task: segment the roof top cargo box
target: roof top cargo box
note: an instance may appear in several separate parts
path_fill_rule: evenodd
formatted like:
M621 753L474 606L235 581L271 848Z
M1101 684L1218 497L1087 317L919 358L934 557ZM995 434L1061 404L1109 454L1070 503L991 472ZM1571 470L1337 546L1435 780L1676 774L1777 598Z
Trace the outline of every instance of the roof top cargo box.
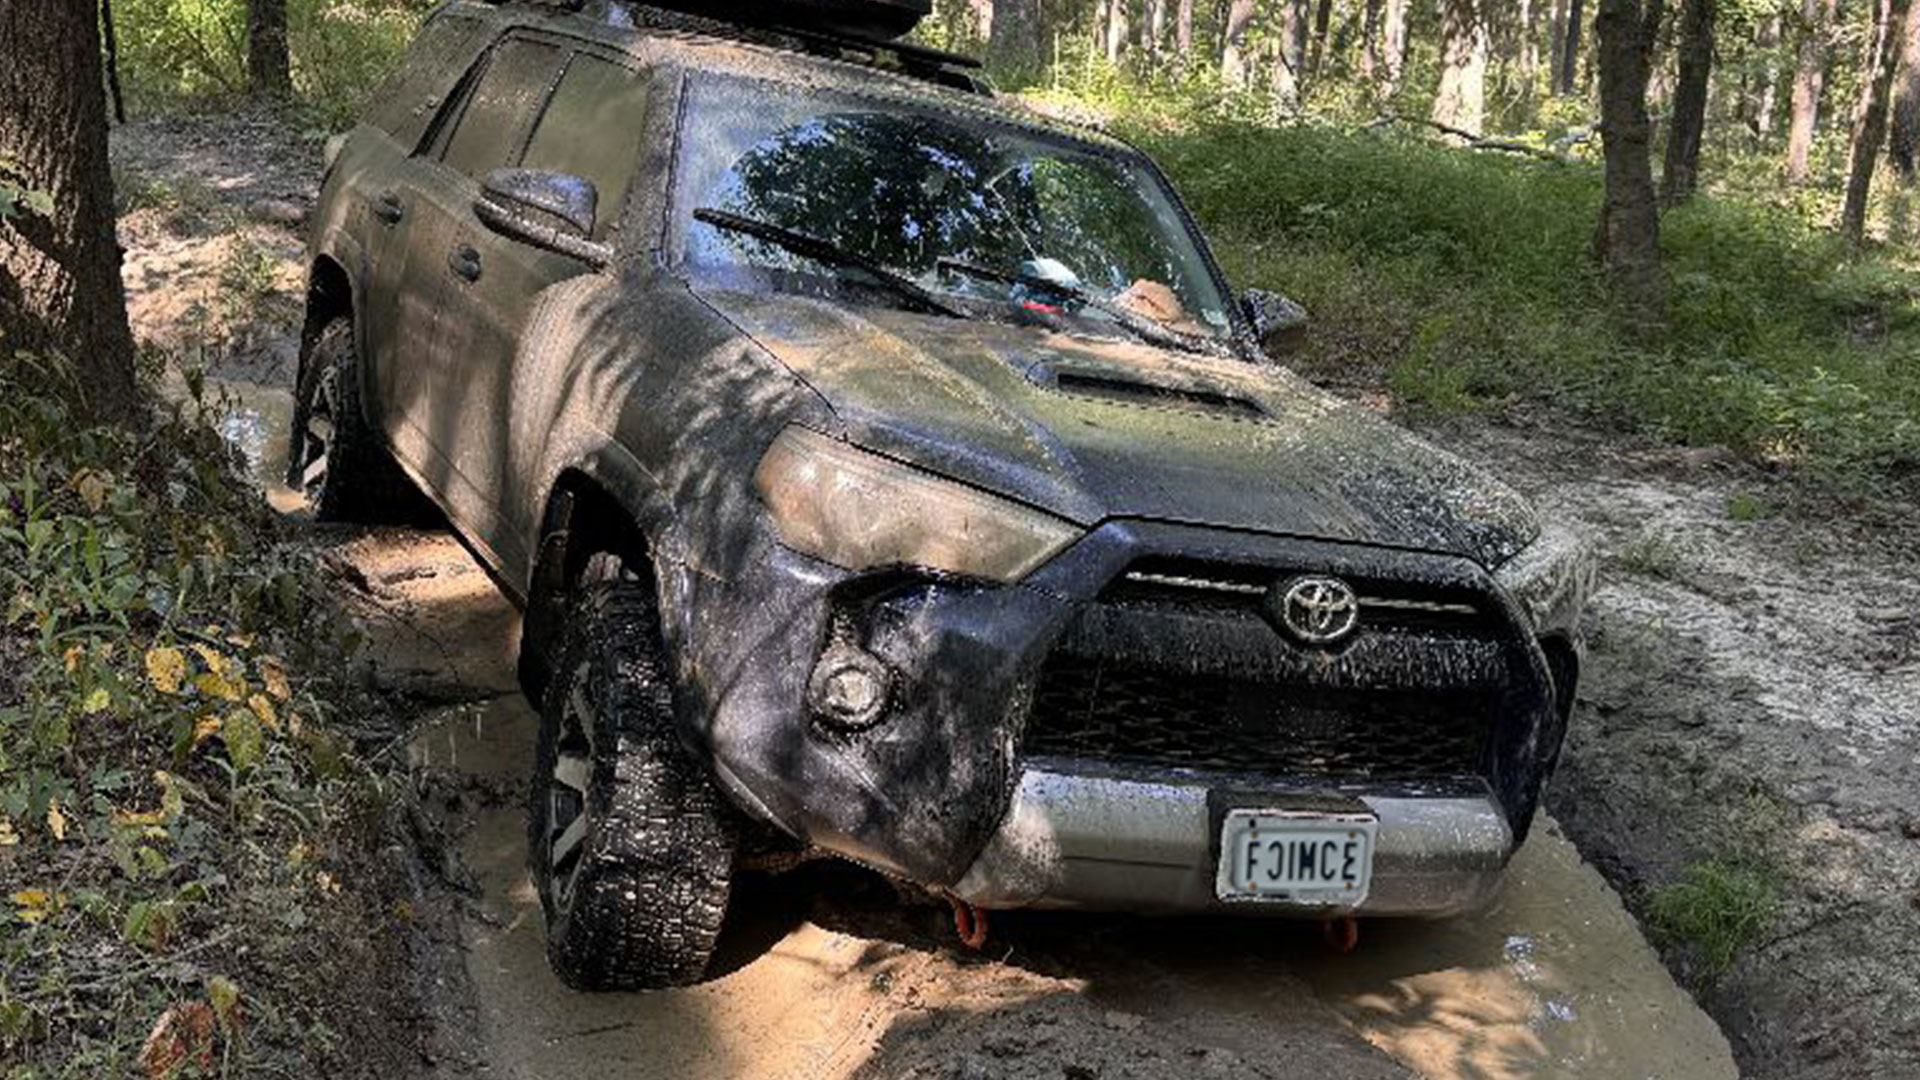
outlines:
M646 5L748 26L788 28L887 41L906 35L932 11L932 0L636 0ZM539 5L579 11L588 0L527 0Z

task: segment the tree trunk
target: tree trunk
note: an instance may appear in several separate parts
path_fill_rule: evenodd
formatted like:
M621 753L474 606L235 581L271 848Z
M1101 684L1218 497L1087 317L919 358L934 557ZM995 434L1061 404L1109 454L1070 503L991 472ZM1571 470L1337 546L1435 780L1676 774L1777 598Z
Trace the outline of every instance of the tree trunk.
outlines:
M1246 53L1248 28L1253 16L1254 0L1230 0L1223 35L1222 60L1222 74L1228 85L1245 88L1250 80L1250 69Z
M1668 136L1662 180L1661 198L1663 205L1673 206L1685 201L1696 189L1699 157L1705 122L1714 50L1715 0L1684 0L1678 63L1679 69Z
M995 67L1019 78L1031 77L1043 64L1043 42L1039 0L995 0L988 36L988 55Z
M1573 96L1577 91L1579 79L1584 12L1582 0L1568 0L1563 26L1564 36L1556 41L1556 66L1559 73L1554 92L1561 96Z
M1534 79L1537 68L1536 20L1538 9L1533 0L1517 0L1517 10L1513 23L1515 39L1509 51L1515 66L1517 80L1520 85L1520 97L1524 100L1531 100L1534 90Z
M1866 214L1873 172L1886 135L1889 92L1902 49L1902 39L1911 0L1887 0L1883 27L1872 67L1865 107L1854 136L1842 218L1842 233L1850 243L1857 245L1864 240Z
M1442 48L1442 71L1439 89L1432 107L1431 116L1433 122L1479 135L1484 126L1485 80L1489 47L1488 29L1475 0L1443 0L1441 26Z
M1305 43L1303 7L1307 0L1279 0L1279 34L1274 46L1274 59L1271 84L1276 103L1283 109L1297 108L1300 103L1304 72Z
M292 88L290 70L287 0L248 0L248 49L247 62L250 93L257 97L282 98L290 96Z
M1175 34L1176 48L1183 62L1191 58L1193 30L1193 0L1179 0L1176 17Z
M1392 98L1399 90L1404 73L1409 30L1408 15L1408 0L1384 0L1381 40L1382 62L1379 85L1382 98Z
M1130 32L1129 19L1128 0L1109 0L1105 48L1107 59L1112 63L1118 63L1126 46Z
M1751 97L1751 116L1749 124L1757 143L1763 145L1771 134L1777 98L1778 77L1775 68L1767 58L1779 43L1782 21L1781 17L1777 12L1762 27L1757 38L1757 47L1762 56L1760 69L1756 76L1757 82Z
M1375 81L1382 66L1381 43L1382 0L1363 0L1361 32L1362 38L1359 65L1359 74L1363 82L1370 84Z
M121 277L121 254L116 242L97 0L11 0L0 4L0 102L0 182L50 195L52 206L46 214L27 207L0 221L0 355L10 357L14 350L59 354L72 366L76 408L97 419L123 422L135 415L134 348Z
M1166 0L1146 0L1145 9L1145 24L1143 28L1143 40L1144 50L1149 56L1157 58L1161 55L1165 37L1166 11Z
M1310 88L1319 75L1328 43L1333 0L1319 0L1313 15L1310 39L1306 49L1303 84Z
M978 43L990 40L994 6L993 0L967 0L969 23L968 31L971 41Z
M1645 102L1652 54L1663 12L1663 0L1600 0L1595 24L1604 152L1604 198L1595 242L1623 330L1633 339L1648 344L1664 336L1665 300L1658 239L1658 214L1650 162L1650 120Z
M1896 182L1889 212L1889 242L1903 244L1909 239L1911 211L1916 178L1916 150L1920 148L1920 4L1910 5L1902 36L1900 61L1895 75L1889 119L1888 144L1889 159L1895 171Z
M1837 0L1802 0L1795 75L1790 104L1790 123L1785 176L1789 183L1797 184L1805 181L1808 171L1808 161L1823 83L1827 33L1833 19Z

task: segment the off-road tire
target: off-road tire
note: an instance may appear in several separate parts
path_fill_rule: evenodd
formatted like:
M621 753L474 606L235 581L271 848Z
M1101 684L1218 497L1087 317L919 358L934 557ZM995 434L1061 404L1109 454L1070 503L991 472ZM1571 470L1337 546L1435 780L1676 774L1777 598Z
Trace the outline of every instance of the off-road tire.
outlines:
M637 990L684 986L704 978L727 910L738 840L735 822L707 770L676 737L671 671L660 634L657 601L652 587L623 573L617 557L596 554L582 576L544 701L529 807L529 859L547 921L549 961L564 983L581 990ZM576 790L556 779L564 757L572 763L571 776L581 777L585 757L584 832L572 858L557 866L553 854L566 829Z
M359 360L351 318L342 316L324 326L301 365L296 394L292 437L289 441L287 485L306 494L318 521L399 522L420 516L423 499L366 420L361 401ZM316 462L321 462L318 477L312 475Z

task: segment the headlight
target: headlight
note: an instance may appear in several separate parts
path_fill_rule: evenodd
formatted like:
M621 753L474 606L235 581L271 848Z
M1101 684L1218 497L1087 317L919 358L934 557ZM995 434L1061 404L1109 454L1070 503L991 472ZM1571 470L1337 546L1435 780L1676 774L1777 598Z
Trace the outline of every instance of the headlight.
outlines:
M1497 570L1494 579L1510 595L1530 621L1536 635L1558 630L1572 633L1596 581L1598 561L1594 547L1585 535L1560 527L1548 527L1534 541Z
M786 547L851 570L906 565L1003 582L1018 581L1081 535L1074 525L1029 508L937 477L798 426L789 426L779 435L758 466L756 481Z

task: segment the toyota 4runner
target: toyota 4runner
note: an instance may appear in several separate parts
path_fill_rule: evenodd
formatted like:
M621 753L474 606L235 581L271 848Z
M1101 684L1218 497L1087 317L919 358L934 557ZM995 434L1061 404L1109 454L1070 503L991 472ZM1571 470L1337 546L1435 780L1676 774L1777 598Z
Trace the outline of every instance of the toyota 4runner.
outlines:
M520 675L542 715L530 802L530 854L556 970L582 988L662 987L702 977L746 852L832 853L975 908L1050 906L1232 914L1446 916L1484 904L1529 826L1562 742L1578 667L1577 624L1594 565L1584 546L1476 469L1305 383L1273 360L1301 330L1301 310L1276 295L1231 291L1183 204L1151 160L1112 137L1051 121L993 96L966 60L899 42L925 0L801 0L755 4L455 0L436 11L363 122L332 145L316 218L290 477L324 519L381 514L424 492L524 613Z

